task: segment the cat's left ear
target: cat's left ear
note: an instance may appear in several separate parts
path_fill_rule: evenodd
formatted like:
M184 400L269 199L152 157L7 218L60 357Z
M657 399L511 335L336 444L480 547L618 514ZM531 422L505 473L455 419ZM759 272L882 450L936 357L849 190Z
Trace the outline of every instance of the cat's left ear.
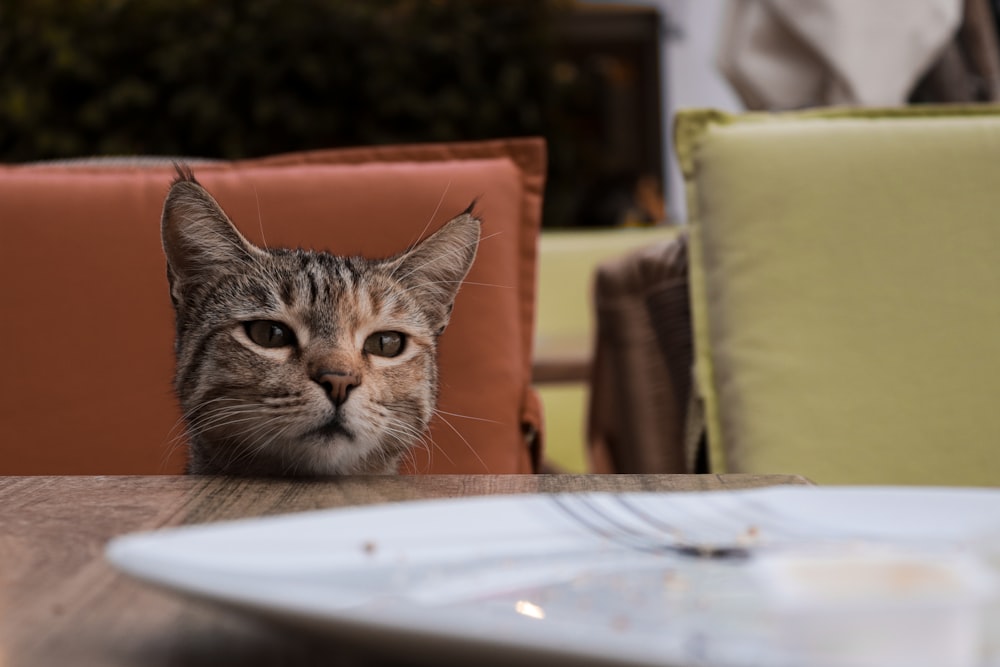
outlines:
M394 259L399 265L392 270L394 274L412 287L432 318L438 334L443 332L449 321L455 298L462 282L470 270L476 255L481 233L481 221L473 212L474 202L468 209L445 224L440 229L413 248Z
M178 303L186 286L204 280L209 276L228 271L238 271L263 252L241 234L216 201L197 181L189 169L178 166L178 177L171 186L164 203L161 225L162 242L167 261L168 277L174 302Z

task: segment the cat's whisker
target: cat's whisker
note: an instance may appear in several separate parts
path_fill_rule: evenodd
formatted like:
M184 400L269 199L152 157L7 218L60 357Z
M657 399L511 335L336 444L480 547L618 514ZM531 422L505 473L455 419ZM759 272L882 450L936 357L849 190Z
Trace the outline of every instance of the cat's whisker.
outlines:
M446 415L464 419L495 424L504 424L501 421L489 419L445 411L435 407L434 412L437 414Z
M454 461L448 456L447 452L436 445L430 438L430 434L426 431L422 431L411 425L403 423L396 423L397 429L393 429L390 425L385 427L387 432L403 435L399 439L399 444L403 446L404 456L409 456L412 461L416 463L415 457L413 453L415 449L420 448L427 452L428 458L428 467L432 461L435 448L442 453L449 462L454 466Z
M160 470L165 469L169 461L173 456L176 451L189 445L189 440L186 429L176 433L175 435L165 438L164 445L164 452L161 457L160 462ZM172 434L175 429L171 429Z
M258 429L254 435L236 442L228 451L224 469L234 469L238 463L243 463L250 464L257 458L266 442L268 435L263 429Z
M238 462L251 463L273 444L276 440L295 424L284 424L278 423L275 428L275 422L279 421L278 416L266 421L262 425L250 438L239 443L239 445L233 448L227 463L227 467L232 467Z
M254 192L256 203L256 207L258 218L259 229L261 237L263 248L268 250L268 246L265 235L260 205L259 196L257 189L256 184L251 184Z
M179 448L187 444L187 427L185 415L181 415L174 423L164 438L164 451L160 458L159 469L163 471L174 454Z
M406 248L404 253L411 251L418 245L430 227L438 213L443 202L452 184L452 180L449 179L432 214L421 231L411 243ZM395 272L403 264L399 264L389 274L390 278L394 276Z
M435 446L433 442L429 439L429 435L422 435L416 442L427 454L426 462L422 470L417 470L417 463L415 454L415 450L408 450L407 453L413 463L414 469L422 473L426 473L432 469L433 463Z
M471 445L462 433L442 414L438 413L438 417L456 434L473 454L486 472L490 471L485 462Z
M217 407L193 419L189 430L194 438L216 428L227 428L250 422L257 422L260 426L238 446L230 449L226 469L230 469L239 461L251 462L255 459L274 442L281 439L296 427L294 412L290 413L286 410L281 413L272 415L267 414L271 409L284 407L264 404L256 405L242 403L238 405Z
M239 406L226 406L218 407L203 416L196 423L196 430L201 433L217 428L225 428L255 420L259 425L252 434L243 436L245 440L234 447L228 448L228 457L224 465L227 470L243 464L249 465L267 450L274 449L279 457L283 474L296 471L304 462L304 456L294 456L286 462L286 455L292 452L286 447L273 448L274 443L284 440L286 436L300 425L297 421L298 412L284 409L278 414L268 414L269 409L288 408L284 405L250 404L243 404ZM237 419L240 415L251 415Z
M176 438L178 434L183 435L186 422L186 417L182 414L170 428L165 437L167 439Z
M254 262L252 255L245 251L232 257L242 264L247 267L254 268L257 266L257 262ZM215 229L206 229L201 231L216 237L218 243L227 243L228 241L227 237L220 231Z
M428 440L429 434L425 431L417 432L417 429L410 427L398 433L392 433L392 428L387 426L387 430L389 430L395 441L399 446L401 450L400 454L401 464L408 461L416 468L416 451L425 451L429 460L433 453L429 445Z
M212 428L221 423L225 423L228 418L247 414L254 414L260 412L257 406L240 404L232 406L225 406L207 411L189 419L187 432L189 436L194 436L199 434L208 428Z
M217 420L211 424L201 425L192 433L192 437L197 437L203 435L207 432L221 428L228 428L240 424L251 422L261 421L259 415L255 414L238 419L233 419L229 418Z
M243 457L239 455L241 449L252 448L263 438L268 436L271 429L268 428L270 422L274 422L280 420L280 416L271 417L271 420L261 423L260 416L255 416L227 422L222 425L228 427L251 422L255 422L258 426L248 433L245 429L239 429L242 440L239 444L239 446L231 447L230 457L230 461ZM230 438L235 437L231 435Z
M173 443L177 441L186 439L188 422L194 415L196 411L201 409L208 405L224 400L233 401L238 400L230 397L219 397L200 403L197 407L186 411L181 414L169 430L165 438L168 442Z
M432 258L420 265L416 266L404 275L397 278L401 283L412 274L422 271L432 264L437 264L444 260L456 257L461 257L464 255L463 251L478 246L483 242L501 234L501 232L493 232L495 233L483 237L478 241L456 246L453 248Z
M514 289L515 286L465 281L428 281L413 285L401 291L401 293L407 293L425 288L432 285L454 284L497 288L508 289Z
M170 434L177 430L177 425L170 430L164 442L163 452L160 457L157 470L161 473L165 472L170 461L178 450L188 445L188 440L184 431L172 436Z
M383 428L384 432L390 436L400 451L404 451L409 448L410 444L416 441L421 440L425 437L424 432L412 426L400 423L395 425L385 425Z
M218 413L227 410L247 406L244 400L233 397L222 397L203 402L189 410L184 414L183 419L189 423L204 416ZM223 401L227 401L228 405L216 405Z
M298 397L278 398L265 396L254 402L232 397L223 397L210 400L203 403L188 411L183 418L190 424L209 418L215 415L229 413L234 414L240 411L257 411L264 412L271 410L287 409L289 401L296 401ZM207 410L203 408L219 401L226 401L234 405L215 406Z
M411 250L417 246L428 230L439 212L442 205L449 191L452 184L452 179L449 179L437 203L433 212L418 235L407 247L407 251Z
M295 428L296 424L293 422L283 425L279 424L277 428L269 432L263 432L257 440L254 446L248 450L246 458L247 462L252 462L260 456L265 451L273 449L274 444L281 441ZM285 447L279 447L277 450L281 459L282 472L289 471L289 465L285 463L285 457L289 450ZM295 472L302 457L292 457L291 464L292 464L291 473Z
M467 285L498 288L505 289L514 289L514 285L506 285L487 283L464 280L460 284ZM455 282L453 281L437 281L440 283L451 282Z
M461 259L464 255L463 251L469 248L476 247L487 240L501 234L501 232L494 232L494 233L483 237L475 242L454 246L456 247L434 257L423 264L415 267L403 275L396 278L399 282L403 282L410 276L425 269L430 265L439 263L444 260L448 259L457 258Z

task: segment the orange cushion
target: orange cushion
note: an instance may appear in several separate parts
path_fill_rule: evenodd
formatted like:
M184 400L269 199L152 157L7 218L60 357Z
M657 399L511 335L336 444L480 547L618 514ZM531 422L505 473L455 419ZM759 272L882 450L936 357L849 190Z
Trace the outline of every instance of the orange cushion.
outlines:
M0 474L152 474L181 472L187 453L171 384L173 323L159 234L159 217L174 169L164 166L0 166L0 277L5 359L0 377ZM544 143L538 139L317 151L241 161L195 165L194 172L246 235L260 244L322 248L340 254L384 256L400 251L466 208L475 197L485 223L478 257L456 301L455 312L440 345L442 416L433 422L431 451L418 451L409 473L513 473L534 471L540 452L526 443L524 430L540 429L540 410L530 385L537 243L545 165Z

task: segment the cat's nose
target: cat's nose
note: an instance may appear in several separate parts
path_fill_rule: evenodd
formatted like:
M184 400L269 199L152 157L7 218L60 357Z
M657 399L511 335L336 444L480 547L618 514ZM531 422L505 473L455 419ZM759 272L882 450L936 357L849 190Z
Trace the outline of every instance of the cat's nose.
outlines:
M334 371L324 370L317 374L314 380L325 389L331 401L338 407L346 401L351 390L360 384L361 380L359 374L343 371Z

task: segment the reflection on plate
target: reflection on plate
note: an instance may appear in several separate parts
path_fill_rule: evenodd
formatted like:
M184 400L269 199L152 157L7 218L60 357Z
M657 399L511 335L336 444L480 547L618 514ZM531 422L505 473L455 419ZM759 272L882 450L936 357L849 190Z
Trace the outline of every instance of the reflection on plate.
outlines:
M405 654L416 642L435 641L443 656L474 652L479 665L485 656L499 664L533 655L553 664L663 665L667 664L774 665L1000 665L1000 617L995 589L1000 563L1000 492L974 489L777 487L733 492L498 496L341 509L165 530L116 538L108 547L109 560L129 574L162 587L323 628L326 632L384 642Z

